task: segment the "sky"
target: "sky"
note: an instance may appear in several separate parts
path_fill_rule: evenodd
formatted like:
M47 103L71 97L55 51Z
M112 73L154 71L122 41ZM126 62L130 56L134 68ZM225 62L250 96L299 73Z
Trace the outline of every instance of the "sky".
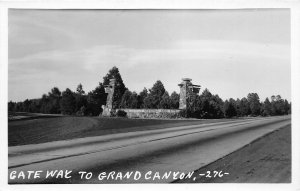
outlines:
M157 80L162 80L166 90L171 94L174 90L179 93L178 85L184 77L191 78L193 83L201 86L200 94L206 87L214 94L218 94L222 99L247 97L247 93L258 93L262 102L267 97L280 94L284 99L291 100L290 15L289 9L196 10L32 10L10 9L8 20L8 99L14 101L22 101L26 99L38 98L47 93L54 87L58 87L62 91L68 88L74 91L80 82L86 92L93 90L113 66L118 67L126 87L139 93L145 87L150 89Z

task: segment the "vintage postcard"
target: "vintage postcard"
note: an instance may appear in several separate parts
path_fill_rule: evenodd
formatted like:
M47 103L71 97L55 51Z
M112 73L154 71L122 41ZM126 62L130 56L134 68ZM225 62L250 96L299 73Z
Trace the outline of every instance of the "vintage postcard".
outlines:
M139 7L115 7L97 6L93 8L36 6L30 7L7 6L5 10L7 17L7 62L6 66L7 74L7 97L4 101L5 111L6 145L6 189L13 189L17 186L43 185L106 184L162 185L166 184L207 186L238 185L268 185L272 188L296 189L299 181L293 169L298 167L294 162L298 154L292 149L299 145L292 138L298 118L294 112L300 107L294 98L297 81L292 77L297 69L293 63L293 30L292 9L286 6L278 7L213 8Z

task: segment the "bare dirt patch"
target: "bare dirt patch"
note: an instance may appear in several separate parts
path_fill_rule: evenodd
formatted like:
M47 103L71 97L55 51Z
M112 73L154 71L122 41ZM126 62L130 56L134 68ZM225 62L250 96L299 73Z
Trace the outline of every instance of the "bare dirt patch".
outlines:
M291 183L291 127L290 125L273 132L228 155L196 171L191 179L188 179L180 181L176 181L176 183ZM208 178L204 176L199 176L199 174L204 174L208 172L218 171L227 172L230 174L222 177Z

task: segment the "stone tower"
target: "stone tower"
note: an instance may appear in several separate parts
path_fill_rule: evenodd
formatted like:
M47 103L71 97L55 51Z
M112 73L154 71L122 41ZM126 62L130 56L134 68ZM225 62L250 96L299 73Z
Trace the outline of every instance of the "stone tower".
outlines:
M105 85L105 93L109 94L107 96L106 107L109 109L113 109L113 97L115 86L115 81L117 81L113 78L111 79L110 80L110 81L108 85Z
M104 86L105 88L105 93L107 93L107 96L106 105L103 105L102 108L103 109L102 114L104 116L110 116L110 113L113 108L113 97L115 86L115 81L117 80L113 79L110 79L110 80L109 84Z
M191 81L193 80L189 78L182 78L182 82L179 84L178 85L180 88L180 96L179 105L179 109L186 109L188 104L189 104L189 101L193 98L199 93L201 85L193 85Z

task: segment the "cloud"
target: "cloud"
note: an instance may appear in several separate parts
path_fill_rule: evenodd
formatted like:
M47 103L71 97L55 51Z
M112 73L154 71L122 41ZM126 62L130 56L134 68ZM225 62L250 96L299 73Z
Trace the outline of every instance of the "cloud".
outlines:
M288 92L290 69L290 10L229 10L224 11L218 10L203 11L199 10L148 11L118 10L113 11L107 10L17 10L11 9L9 15L9 97L18 99L39 96L54 86L74 88L80 81L88 91L95 87L112 66L117 66L120 70L126 86L133 90L140 90L144 87L150 88L157 79L162 80L169 91L178 90L177 83L184 76L193 78L195 82L216 90L219 94L235 96L244 91L260 89L267 94L273 89ZM31 96L27 89L34 89L37 93Z
M62 51L58 50L41 52L25 56L21 58L15 58L9 59L9 68L11 72L19 71L19 75L25 72L23 71L32 72L62 71L71 70L83 70L89 72L102 70L106 70L115 65L120 66L125 65L130 68L147 64L155 65L171 63L181 61L184 63L191 60L197 62L213 60L218 60L221 62L225 60L233 60L240 63L248 62L250 60L261 60L273 62L274 60L281 59L289 61L290 54L290 50L287 45L267 44L263 44L244 42L199 40L197 41L181 41L173 43L168 49L139 49L129 48L117 45L94 46L88 48Z
M118 45L95 46L79 49L44 51L18 58L13 58L9 59L9 85L13 90L15 84L16 88L20 82L41 87L41 83L58 85L63 84L67 86L75 87L79 82L86 84L87 91L91 90L97 83L108 71L111 67L115 66L119 67L124 81L131 90L138 91L145 87L150 88L154 81L160 79L165 83L167 89L171 92L178 89L176 83L183 77L192 77L196 82L206 83L209 87L222 90L218 93L226 95L228 94L227 90L219 87L221 83L225 87L232 87L233 84L243 90L248 91L244 84L253 89L258 89L257 84L260 83L260 88L266 86L273 86L274 83L280 84L289 83L290 67L290 50L287 45L249 43L247 42L197 40L199 41L178 41L170 44L169 48L151 49L142 49L130 48ZM235 95L240 95L238 89ZM277 75L281 75L280 79Z
M64 22L60 22L59 19L55 20L50 18L46 21L45 18L35 15L25 14L23 11L22 15L18 15L10 14L9 17L9 35L13 38L11 39L17 38L17 40L21 40L23 39L17 37L21 36L21 38L24 34L24 32L27 37L35 38L37 34L45 33L43 34L57 35L61 35L65 37L72 38L74 39L78 37L78 35L64 27L62 27L66 24Z
M205 60L226 59L234 57L239 58L242 63L243 59L256 58L279 59L289 59L290 55L290 49L288 45L272 44L265 44L245 42L226 41L206 40L197 40L195 41L181 41L174 43L172 48L168 49L159 49L139 51L139 53L135 55L131 58L131 64L137 63L150 62L160 60L170 61L173 60Z

